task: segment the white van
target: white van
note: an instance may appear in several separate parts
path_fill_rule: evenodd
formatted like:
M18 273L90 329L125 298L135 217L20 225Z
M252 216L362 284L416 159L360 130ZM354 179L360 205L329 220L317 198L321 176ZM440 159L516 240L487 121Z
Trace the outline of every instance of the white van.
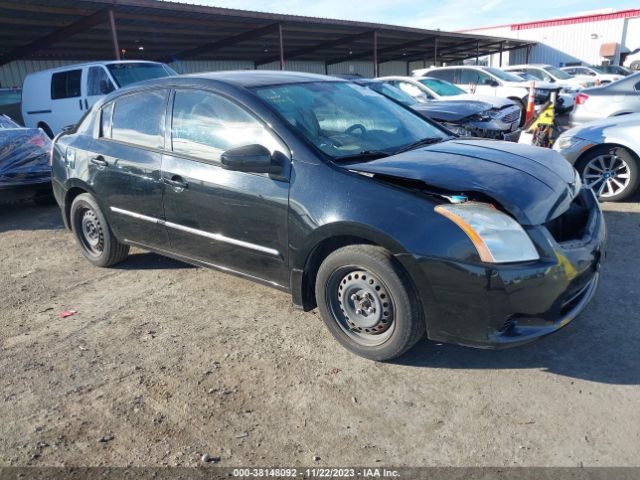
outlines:
M156 62L131 60L133 61L109 61L70 65L29 74L24 80L22 92L22 113L25 126L31 128L41 128L52 138L66 126L75 124L96 101L114 90L136 82L153 78L175 75L178 74L165 64Z

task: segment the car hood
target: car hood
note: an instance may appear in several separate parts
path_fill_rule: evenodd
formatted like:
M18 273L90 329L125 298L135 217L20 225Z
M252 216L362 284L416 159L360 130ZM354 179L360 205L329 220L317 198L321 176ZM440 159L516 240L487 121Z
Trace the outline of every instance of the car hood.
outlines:
M610 117L590 122L584 125L577 126L563 132L562 137L577 137L586 140L590 140L600 142L603 140L603 130L611 127L615 127L619 129L632 128L638 129L640 125L640 113L632 113L632 114Z
M580 181L571 165L555 151L507 142L486 140L463 140L457 139L368 162L339 165L351 171L388 177L422 182L425 186L456 193L480 193L493 199L523 225L538 225L549 221L565 211L580 188Z
M490 104L492 108L497 108L499 109L508 106L514 105L514 102L506 98L495 96L484 95L476 94L471 94L465 93L449 98L455 98L455 100L465 100L478 101Z
M436 121L458 121L470 116L484 112L493 108L490 104L478 101L460 100L437 100L424 103L419 103L412 105L413 109L423 114Z
M537 89L541 89L552 90L560 88L557 84L536 80L535 85ZM514 82L504 81L505 86L514 87L519 87L529 89L531 82L527 81L518 82Z

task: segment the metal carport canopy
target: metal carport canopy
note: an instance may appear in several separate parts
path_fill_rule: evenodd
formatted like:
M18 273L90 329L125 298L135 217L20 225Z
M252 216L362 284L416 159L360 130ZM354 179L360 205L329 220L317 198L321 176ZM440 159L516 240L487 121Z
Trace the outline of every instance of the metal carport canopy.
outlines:
M15 60L42 59L71 60L101 60L117 58L169 61L188 60L250 60L256 66L274 62L284 69L287 60L321 61L328 65L357 59L374 61L374 75L380 63L391 61L425 61L431 63L451 62L531 46L531 42L513 39L380 24L248 11L153 0L0 0L0 66Z

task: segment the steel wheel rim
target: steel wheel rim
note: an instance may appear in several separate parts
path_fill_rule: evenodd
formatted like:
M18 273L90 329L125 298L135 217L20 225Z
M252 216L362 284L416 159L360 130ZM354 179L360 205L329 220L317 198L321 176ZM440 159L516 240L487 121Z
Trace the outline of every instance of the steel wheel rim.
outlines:
M326 298L334 320L344 334L360 345L369 347L383 345L392 335L395 328L395 305L389 290L377 275L365 269L355 266L341 268L332 273L327 284Z
M77 225L81 242L86 251L93 255L98 256L103 252L104 246L104 233L99 220L95 212L92 209L86 208L79 212Z
M630 169L626 161L614 152L606 154L600 155L590 160L585 166L582 177L584 184L592 189L601 198L609 198L617 195L625 191L628 187L631 181Z

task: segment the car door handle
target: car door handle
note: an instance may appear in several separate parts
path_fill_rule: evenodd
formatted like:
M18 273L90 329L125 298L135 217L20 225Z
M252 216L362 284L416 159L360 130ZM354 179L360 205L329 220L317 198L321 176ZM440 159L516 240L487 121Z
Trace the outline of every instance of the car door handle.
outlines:
M100 167L106 167L108 166L108 162L100 155L91 158L90 161L93 164Z
M188 183L181 178L183 177L178 176L174 176L170 178L163 178L163 182L167 185L168 185L176 189L184 189L188 188Z

